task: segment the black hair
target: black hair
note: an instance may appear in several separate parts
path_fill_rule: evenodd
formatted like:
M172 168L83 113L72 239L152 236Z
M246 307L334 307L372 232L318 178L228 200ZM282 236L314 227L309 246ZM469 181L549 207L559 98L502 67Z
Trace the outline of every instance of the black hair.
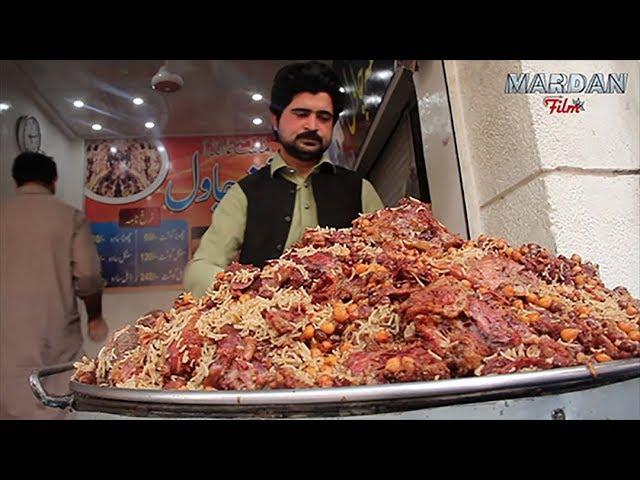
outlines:
M29 152L25 152L20 154L15 158L12 169L12 175L19 187L28 182L40 182L48 185L57 179L57 168L53 158L41 153Z
M323 63L315 61L289 64L280 69L275 76L272 88L269 110L279 119L282 113L296 95L303 92L317 93L322 92L328 93L332 100L334 113L333 124L337 122L340 112L344 110L345 94L339 90L341 85L337 74L332 68Z

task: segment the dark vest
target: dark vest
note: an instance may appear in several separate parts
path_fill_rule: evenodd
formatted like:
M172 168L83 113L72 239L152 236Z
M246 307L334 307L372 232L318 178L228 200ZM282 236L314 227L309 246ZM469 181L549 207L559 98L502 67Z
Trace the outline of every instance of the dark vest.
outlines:
M279 171L271 177L268 163L257 172L242 179L238 182L248 201L246 226L240 259L240 263L263 267L266 260L279 257L283 252L289 231L295 203L296 185L282 177ZM336 166L335 174L330 164L323 164L322 168L311 177L314 198L316 203L319 225L323 227L345 228L351 226L351 222L362 212L362 178L355 172Z

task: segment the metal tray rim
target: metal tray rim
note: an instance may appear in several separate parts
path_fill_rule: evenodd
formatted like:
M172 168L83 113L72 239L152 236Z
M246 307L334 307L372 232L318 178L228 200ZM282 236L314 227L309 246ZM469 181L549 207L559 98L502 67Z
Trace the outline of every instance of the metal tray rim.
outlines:
M622 379L640 377L640 359L630 359L594 365L596 375L595 379L585 366L580 366L552 369L535 372L525 372L490 376L458 378L435 381L409 382L392 384L323 388L286 389L251 391L178 391L129 389L110 387L101 387L70 381L71 392L82 396L100 399L142 403L153 403L188 405L226 406L237 405L277 405L346 403L425 398L503 391L559 385L597 385Z

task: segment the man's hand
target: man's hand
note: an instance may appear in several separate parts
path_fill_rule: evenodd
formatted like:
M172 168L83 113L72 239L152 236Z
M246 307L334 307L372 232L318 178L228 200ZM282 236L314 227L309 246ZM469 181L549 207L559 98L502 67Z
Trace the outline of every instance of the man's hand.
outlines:
M89 320L88 323L88 335L91 340L95 342L102 342L106 339L109 332L108 326L104 319L100 316Z

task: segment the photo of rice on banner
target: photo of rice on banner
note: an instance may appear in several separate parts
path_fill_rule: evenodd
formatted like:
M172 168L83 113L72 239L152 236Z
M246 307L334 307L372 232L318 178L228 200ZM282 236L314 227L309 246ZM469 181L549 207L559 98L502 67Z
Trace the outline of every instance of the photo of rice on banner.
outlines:
M269 136L214 136L165 138L154 140L145 139L101 140L88 142L86 146L85 209L101 261L103 275L107 288L147 288L151 287L176 288L182 285L184 268L197 248L201 237L211 222L216 206L235 182L264 165L277 149L278 144Z
M537 244L509 245L504 239L483 236L467 241L447 230L432 214L426 203L407 197L396 206L359 216L348 229L321 228L307 229L302 238L279 258L269 261L263 269L234 263L211 279L211 285L200 299L186 292L178 296L169 310L145 315L112 334L95 359L85 358L75 364L74 382L103 387L178 390L256 390L294 388L321 388L422 381L540 371L573 366L586 366L594 377L596 364L640 357L640 303L622 286L607 288L600 279L597 266L574 253L570 258L555 255Z

